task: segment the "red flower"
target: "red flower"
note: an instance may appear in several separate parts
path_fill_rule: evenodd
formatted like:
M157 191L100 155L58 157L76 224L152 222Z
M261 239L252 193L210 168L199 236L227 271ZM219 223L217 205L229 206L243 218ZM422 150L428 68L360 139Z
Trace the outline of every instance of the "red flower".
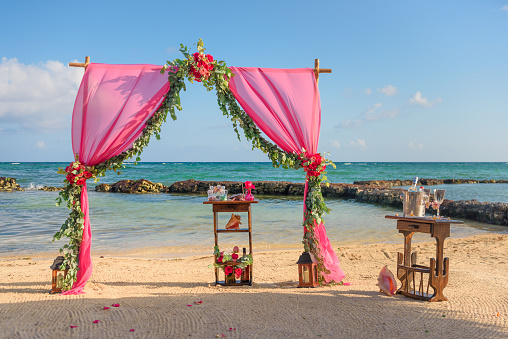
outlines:
M76 184L79 185L84 185L86 181L86 179L82 178L81 178L77 180Z
M212 56L209 54L207 54L206 57L207 58L209 62L213 62L213 56Z
M232 255L232 259L236 260L237 258L238 260L238 254L237 253L233 253Z
M240 277L242 273L242 269L240 268L236 268L235 271L235 275L238 279Z
M68 174L66 177L67 181L70 183L74 183L74 178L76 177L72 174Z
M223 261L223 256L219 256L221 257L217 258L217 262L220 263L224 262Z
M68 174L69 173L72 172L72 168L70 165L66 167L65 170Z
M225 274L228 275L229 275L233 273L233 267L231 266L226 266L224 270Z
M83 172L84 177L87 179L91 178L92 177L92 173L87 171Z

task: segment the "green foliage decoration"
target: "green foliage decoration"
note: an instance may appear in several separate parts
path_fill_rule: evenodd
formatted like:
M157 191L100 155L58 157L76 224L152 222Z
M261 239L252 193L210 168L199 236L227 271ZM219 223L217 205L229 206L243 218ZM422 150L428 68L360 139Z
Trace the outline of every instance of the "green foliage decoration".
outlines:
M304 235L303 242L305 250L311 252L318 261L318 269L322 272L326 271L317 246L317 239L314 233L314 225L323 222L322 215L329 212L321 193L321 183L326 180L324 169L327 165L335 166L332 162L320 157L317 162L303 149L301 154L285 152L277 146L264 138L252 119L241 109L229 87L229 82L233 74L224 61L216 61L209 55L205 54L204 44L201 39L197 43L197 52L192 54L186 46L180 44L180 51L185 58L166 62L161 71L162 74L167 73L170 87L161 106L147 122L140 136L133 144L132 148L99 164L83 167L97 183L107 170L112 170L121 175L121 169L125 168L124 161L135 157L134 166L138 163L143 150L148 144L153 134L159 141L162 123L166 122L168 112L173 121L177 119L176 110L182 111L180 94L181 90L186 90L185 79L191 83L200 82L209 91L215 90L219 107L223 114L231 120L233 128L239 140L241 140L239 128L243 129L243 135L252 145L252 149L259 149L266 154L275 168L293 169L297 170L303 167L306 169L309 189L305 204L305 216L303 224L307 230ZM63 282L63 290L69 290L76 279L78 267L78 257L84 226L84 216L81 208L80 199L83 186L64 179L65 188L60 193L56 203L58 207L64 200L70 211L70 215L53 238L53 242L67 236L69 243L59 250L64 253L64 261L61 268L69 267L68 273ZM310 163L319 163L317 175L309 175L308 167ZM252 258L245 258L245 266L252 262ZM58 174L68 174L64 169L59 168ZM76 154L76 161L70 165L77 163L80 155Z

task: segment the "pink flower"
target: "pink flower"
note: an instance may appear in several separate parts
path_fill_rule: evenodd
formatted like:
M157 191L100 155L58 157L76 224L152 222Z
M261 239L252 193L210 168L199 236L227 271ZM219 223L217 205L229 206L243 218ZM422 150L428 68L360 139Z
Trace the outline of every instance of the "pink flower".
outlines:
M93 323L99 323L101 321L99 320L94 320Z
M112 304L112 307L120 307L120 304Z
M238 253L239 251L239 250L238 246L234 246L233 251L234 253Z
M224 270L225 274L228 275L229 275L233 273L233 267L231 266L226 266Z
M255 187L252 183L251 181L247 181L243 184L245 184L245 188L248 189L255 189Z

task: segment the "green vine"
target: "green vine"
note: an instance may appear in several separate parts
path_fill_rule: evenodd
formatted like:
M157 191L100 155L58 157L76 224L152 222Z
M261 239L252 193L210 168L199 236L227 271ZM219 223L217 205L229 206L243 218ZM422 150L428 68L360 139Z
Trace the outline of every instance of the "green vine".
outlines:
M82 166L80 173L89 172L97 183L107 170L112 170L119 174L124 167L123 162L136 156L134 164L138 163L143 150L148 144L152 135L160 139L161 126L166 120L168 113L173 120L177 119L176 110L182 111L180 90L186 90L185 78L191 83L200 81L208 91L215 89L219 107L223 114L231 120L235 132L240 141L239 127L241 128L246 139L252 143L252 149L257 148L266 154L275 168L294 169L305 168L309 185L309 189L306 201L305 219L303 223L307 231L304 236L303 242L305 250L311 252L317 258L319 271L324 273L325 269L317 245L317 241L313 226L323 221L322 215L329 212L321 193L320 183L327 178L323 176L327 164L335 166L332 162L323 158L318 154L312 155L303 150L301 154L285 152L277 146L264 138L252 119L241 109L229 87L229 82L233 74L224 61L216 61L209 55L205 54L204 44L200 38L197 44L197 52L191 54L187 47L181 44L180 50L185 58L168 61L161 70L162 75L167 72L170 87L161 106L147 122L140 137L134 142L132 148L95 166ZM63 237L69 238L69 243L59 250L64 253L64 261L60 269L64 270L67 265L69 270L67 275L63 282L63 290L69 290L76 279L78 267L78 257L84 226L84 217L81 207L80 200L83 182L71 181L68 176L64 181L65 187L57 199L57 206L66 201L71 212L59 231L53 236L53 241L59 240ZM58 173L69 175L69 171L59 168ZM76 161L69 166L81 165L76 154Z

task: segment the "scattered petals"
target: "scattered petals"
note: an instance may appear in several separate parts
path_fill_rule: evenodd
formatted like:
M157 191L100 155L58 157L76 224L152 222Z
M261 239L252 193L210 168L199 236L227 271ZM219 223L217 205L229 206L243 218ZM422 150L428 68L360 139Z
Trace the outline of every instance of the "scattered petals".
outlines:
M225 336L225 334L218 334L217 333L216 338L224 338Z
M230 328L227 330L231 331L236 330L236 328Z
M192 305L191 304L187 304L188 307L192 307Z
M76 328L78 327L74 325L70 325L70 328Z
M130 332L135 332L135 329L130 329Z
M347 282L343 283L343 286L351 286L351 283L350 282Z
M108 306L104 307L104 310L109 310L110 308L111 307L106 307Z
M499 313L498 311L496 314L497 317L500 317L501 315L500 311Z
M194 301L194 304L198 305L203 303L203 301Z
M112 304L112 307L120 307L120 304Z
M99 323L101 321L99 320L94 320L93 323Z

